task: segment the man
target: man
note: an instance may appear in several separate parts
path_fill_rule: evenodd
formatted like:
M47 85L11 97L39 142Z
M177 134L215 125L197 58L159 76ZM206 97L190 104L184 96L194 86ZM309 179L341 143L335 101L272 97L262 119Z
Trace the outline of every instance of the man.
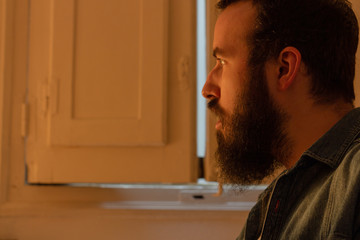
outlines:
M353 109L354 94L353 85L355 70L355 56L358 44L358 23L348 0L222 0L217 4L222 11L218 18L214 33L213 52L218 62L209 74L203 89L203 96L209 100L208 106L217 116L219 120L216 125L218 145L217 158L220 169L220 181L241 185L258 183L271 174L281 165L287 168L260 196L257 203L249 214L246 224L238 239L360 239L360 109Z

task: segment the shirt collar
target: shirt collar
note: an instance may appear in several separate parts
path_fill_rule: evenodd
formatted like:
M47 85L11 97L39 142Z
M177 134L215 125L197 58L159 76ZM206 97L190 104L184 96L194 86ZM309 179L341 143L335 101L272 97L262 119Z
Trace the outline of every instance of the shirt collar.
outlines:
M346 115L338 122L325 134L317 141L305 152L304 152L303 156L308 156L326 164L335 169L341 162L344 155L354 141L360 133L360 108L356 108L351 111Z

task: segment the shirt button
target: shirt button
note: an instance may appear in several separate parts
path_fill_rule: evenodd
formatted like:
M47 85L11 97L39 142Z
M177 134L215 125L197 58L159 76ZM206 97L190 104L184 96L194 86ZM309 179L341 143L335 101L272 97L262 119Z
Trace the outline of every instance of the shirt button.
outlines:
M280 200L277 200L276 205L274 211L276 214L278 211L278 209L280 204Z

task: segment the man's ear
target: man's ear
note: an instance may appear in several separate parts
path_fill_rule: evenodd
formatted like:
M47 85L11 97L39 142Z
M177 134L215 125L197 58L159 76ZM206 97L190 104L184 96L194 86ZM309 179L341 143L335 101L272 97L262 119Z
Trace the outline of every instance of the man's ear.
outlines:
M287 47L283 49L279 55L278 62L279 66L278 71L278 90L283 91L289 88L293 82L296 76L299 71L301 63L301 53L294 47Z

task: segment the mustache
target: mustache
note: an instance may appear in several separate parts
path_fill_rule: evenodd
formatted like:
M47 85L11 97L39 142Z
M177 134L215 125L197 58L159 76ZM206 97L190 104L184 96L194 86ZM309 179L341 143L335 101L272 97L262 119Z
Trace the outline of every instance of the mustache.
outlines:
M220 101L217 99L214 99L210 100L207 104L207 108L213 112L218 116L224 116L224 111L218 103Z
M212 110L218 106L218 101L220 100L216 99L211 99L213 100L210 100L207 104L208 109Z

